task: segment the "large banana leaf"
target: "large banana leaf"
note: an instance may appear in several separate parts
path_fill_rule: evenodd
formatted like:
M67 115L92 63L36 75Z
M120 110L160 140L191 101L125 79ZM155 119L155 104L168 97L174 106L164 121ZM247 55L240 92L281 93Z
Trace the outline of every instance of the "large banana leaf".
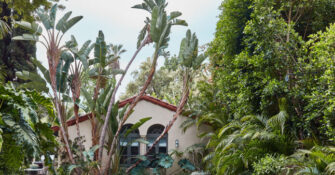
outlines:
M33 130L29 124L25 119L24 121L24 116L20 116L20 120L18 122L14 120L13 116L5 115L2 118L4 123L10 127L16 132L17 136L16 135L18 143L26 146L26 148L28 148L34 153L38 151L38 140L36 135Z
M37 14L46 30L48 30L52 28L50 18L48 14L44 11L43 10L39 10L38 9Z
M61 30L64 34L66 32L71 28L84 17L82 16L78 16L74 17L64 23L62 27L61 26Z
M36 65L43 75L44 79L50 84L51 81L50 80L49 70L42 65L40 61L39 62L36 58L32 58L31 60L34 64L35 65Z
M65 46L71 50L71 51L76 52L77 52L77 49L78 43L76 39L73 35L71 35L71 39L65 43Z
M124 137L126 137L132 132L135 130L136 130L148 121L152 119L152 117L145 117L147 118L143 118L138 121L138 122L131 126L132 127L128 129L125 134Z
M155 7L152 12L151 21L150 35L152 40L153 41L157 43L159 39L159 35L158 31L157 31L159 27L157 23L158 23L158 19L160 15L159 8L157 7Z
M167 5L165 1L166 0L144 0L144 3L133 6L132 8L135 8L145 10L149 12L150 14L154 8L154 7L159 6L163 6L165 7Z
M66 32L84 17L80 16L77 16L70 19L69 19L72 13L73 12L68 12L58 21L56 25L55 26L56 20L56 14L58 6L57 4L53 5L48 14L46 10L41 9L37 10L37 14L45 29L48 30L55 29L62 32L63 34ZM14 22L18 25L26 29L30 30L31 33L27 33L20 36L16 36L11 39L18 40L26 40L39 41L38 35L42 35L42 27L41 27L35 22L29 23L24 21L20 21L18 22Z
M57 7L58 7L57 4L54 4L51 8L49 13L50 21L50 27L53 28L54 28L55 24L56 17Z
M177 11L173 11L173 13L172 11L168 17L169 20L173 20L181 16L183 14L181 12Z
M61 19L57 22L56 27L57 30L62 31L63 27L64 29L65 24L71 15L73 13L71 12L72 11L68 12L65 14L64 15Z
M16 72L16 76L21 79L24 80L28 80L28 82L21 84L18 85L19 89L20 88L34 89L40 92L49 92L49 90L47 86L46 82L39 74L31 72L25 71L21 71L23 72Z
M94 104L92 99L92 95L84 88L81 88L81 93L84 97L87 102L89 110L82 109L86 111L84 112L94 111Z
M62 93L63 93L67 90L68 86L67 87L67 82L69 75L69 69L71 64L74 60L73 56L69 53L67 52L63 52L61 56L61 59L57 67L56 79L57 83L57 90Z
M200 55L198 55L198 40L194 32L194 34L193 35L189 29L186 33L186 36L182 41L180 46L180 50L178 58L180 60L178 60L181 65L186 67L188 68L197 69L201 66L202 62L206 59L206 56L202 54Z
M113 105L111 116L109 119L110 119L108 130L109 130L111 136L113 136L116 132L118 128L118 123L117 118L119 111L119 104L118 102L114 104Z
M87 41L86 41L78 52L79 53L75 53L76 57L76 59L79 59L83 65L85 70L89 68L89 63L88 61L89 55L93 49L94 48L94 44L90 45L91 43L91 41L89 40Z
M99 64L101 64L101 67L105 67L107 66L106 62L107 64L106 56L107 52L107 48L106 43L104 39L104 35L102 31L99 31L99 34L96 40L94 51L94 57L99 59Z
M100 102L101 105L102 103L102 107L107 110L110 100L111 97L115 86L115 80L111 80L113 81L107 86L103 89L103 94L102 92L98 99Z

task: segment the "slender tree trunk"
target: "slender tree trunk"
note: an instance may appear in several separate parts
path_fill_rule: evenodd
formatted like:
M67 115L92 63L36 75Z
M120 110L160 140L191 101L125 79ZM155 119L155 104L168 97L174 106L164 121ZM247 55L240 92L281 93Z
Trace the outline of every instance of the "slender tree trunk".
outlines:
M94 104L93 105L92 117L90 118L92 129L91 128L92 134L92 147L98 144L99 138L98 131L98 126L96 120L96 114L95 112L96 102L98 98L100 87L100 76L99 76L96 82L96 86L94 90L93 101ZM96 160L98 160L98 152L97 150L94 154L95 161Z
M49 71L51 86L53 91L55 103L56 110L58 119L60 124L60 128L62 132L65 144L69 158L72 164L75 164L75 160L74 160L72 152L69 145L68 138L66 135L66 134L63 123L65 122L62 117L62 113L60 107L61 102L60 101L57 94L56 72L60 57L60 50L54 45L55 41L51 39L50 43L50 47L47 52L48 61L49 65Z
M60 121L60 126L61 132L63 136L65 144L69 158L72 164L75 164L75 161L74 161L72 152L69 145L68 139L66 135L62 120L61 113L59 105L59 101L57 95L57 93L54 89L54 96L56 103L55 103L58 120Z
M109 104L103 127L100 135L99 144L100 147L99 148L98 158L100 165L102 161L103 149L104 148L103 146L104 144L107 131L107 128L112 110L112 107L115 102L115 100L116 94L122 82L132 63L135 59L138 54L144 46L151 43L152 42L150 36L151 35L147 35L146 39L144 40L140 46L136 51L131 59L128 63L125 69L125 71L123 75L121 77L114 89L113 92L110 103ZM107 165L108 167L110 166L108 165Z

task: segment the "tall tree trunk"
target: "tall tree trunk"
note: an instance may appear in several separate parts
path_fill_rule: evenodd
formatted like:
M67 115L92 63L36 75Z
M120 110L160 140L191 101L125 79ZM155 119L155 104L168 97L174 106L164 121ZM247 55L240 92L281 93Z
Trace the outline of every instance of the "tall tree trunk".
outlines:
M66 147L69 158L72 164L75 164L75 161L68 141L68 137L66 135L67 132L65 131L64 124L64 122L66 127L66 121L64 121L64 117L62 117L61 104L61 102L59 98L58 99L57 88L56 73L58 62L59 64L60 57L60 53L61 51L56 47L55 42L53 39L50 42L50 47L47 51L47 55L49 66L49 71L51 86L53 92L56 110L57 115L60 125L61 132L63 136L65 145Z
M116 94L122 82L132 63L138 54L142 49L144 46L152 42L150 35L147 35L146 39L144 40L140 46L136 51L131 59L128 63L125 69L125 71L123 75L121 77L114 89L113 92L110 103L109 104L103 127L100 136L99 145L99 149L98 158L100 164L102 161L103 150L104 148L103 146L104 144L107 131L107 128L112 110L112 107L115 102L115 100Z

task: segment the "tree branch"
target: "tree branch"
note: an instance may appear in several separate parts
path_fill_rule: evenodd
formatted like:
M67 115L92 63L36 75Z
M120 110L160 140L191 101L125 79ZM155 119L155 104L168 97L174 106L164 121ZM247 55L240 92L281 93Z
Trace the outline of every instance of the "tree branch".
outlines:
M125 71L122 75L120 79L114 89L113 92L108 108L103 127L101 133L99 143L98 161L101 163L102 162L103 146L104 144L107 131L107 128L112 110L113 105L115 102L115 100L116 94L122 82L132 63L138 54L142 49L145 45L149 44L152 42L150 36L151 35L147 35L146 39L144 40L140 46L136 51L131 59L128 63L125 69Z

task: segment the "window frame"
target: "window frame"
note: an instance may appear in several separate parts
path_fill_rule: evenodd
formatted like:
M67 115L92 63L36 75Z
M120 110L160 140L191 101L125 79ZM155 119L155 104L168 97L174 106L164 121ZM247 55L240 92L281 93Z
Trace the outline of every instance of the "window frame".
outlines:
M126 136L128 137L124 138L123 136L128 129L133 125L131 124L127 124L126 126L125 124L121 130L121 134L120 134L118 147L120 151L120 165L123 166L129 166L134 163L132 160L134 157L140 155L140 142L133 142L139 144L135 147L137 147L137 154L132 155L132 144L127 144L135 140L141 138L139 132L139 130L137 129L131 133ZM121 141L125 141L127 145L126 146L122 146L121 143ZM124 156L126 160L125 163L121 163L121 162L123 159ZM122 147L126 147L126 150L122 150ZM123 154L123 151L126 151L126 154Z
M148 151L152 144L161 134L164 130L165 128L164 126L159 124L155 124L155 125L150 126L147 131L146 139L151 143L147 145L146 146L146 151ZM155 145L153 149L154 151L154 155L150 155L150 153L148 153L148 157L151 158L156 154L161 154L159 153L167 154L168 152L168 134L169 133L165 134L163 138L161 139L159 143ZM166 152L159 152L159 147L160 142L164 139L166 140L166 147L165 145ZM156 130L160 130L159 133L155 133L154 131ZM152 142L149 141L153 140L152 141Z

